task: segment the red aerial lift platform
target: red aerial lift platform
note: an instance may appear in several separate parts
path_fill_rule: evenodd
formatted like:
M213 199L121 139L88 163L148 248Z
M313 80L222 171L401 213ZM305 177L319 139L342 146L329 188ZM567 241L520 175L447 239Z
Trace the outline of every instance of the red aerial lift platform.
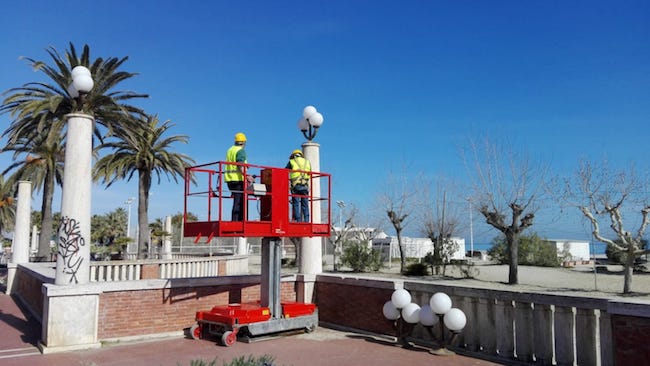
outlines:
M291 218L289 179L290 170L286 169L225 162L217 162L188 168L185 172L184 237L195 237L195 244L204 238L209 242L215 237L262 237L261 301L254 303L219 305L209 310L196 311L196 324L190 328L191 337L198 339L211 335L219 335L222 345L229 346L235 343L239 334L255 336L299 329L313 331L318 323L318 314L315 304L294 302L280 302L281 237L322 237L330 235L330 201L331 183L329 174L318 172L310 172L310 192L308 198L310 205L310 222L294 222ZM250 184L243 193L244 199L244 221L229 221L230 212L225 212L232 203L232 193L226 187L223 178L227 165L239 165L245 174L255 177L255 183ZM187 213L198 208L207 208L207 216L202 221L187 222ZM258 212L253 219L248 206L251 201L258 204ZM318 193L325 187L325 196ZM326 217L322 220L321 213Z

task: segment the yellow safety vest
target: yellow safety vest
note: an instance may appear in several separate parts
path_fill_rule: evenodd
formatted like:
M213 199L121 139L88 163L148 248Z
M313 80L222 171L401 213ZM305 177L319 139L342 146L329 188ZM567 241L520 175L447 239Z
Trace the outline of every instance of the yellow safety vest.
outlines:
M234 165L226 164L224 178L226 182L235 182L244 180L243 174L241 173L239 165ZM228 149L226 156L226 162L232 162L236 163L237 153L244 147L240 145L235 145ZM244 163L248 163L245 160Z
M309 181L310 176L311 166L309 161L303 157L297 156L290 160L291 167L293 171L290 174L291 186L293 187L298 184L307 185Z

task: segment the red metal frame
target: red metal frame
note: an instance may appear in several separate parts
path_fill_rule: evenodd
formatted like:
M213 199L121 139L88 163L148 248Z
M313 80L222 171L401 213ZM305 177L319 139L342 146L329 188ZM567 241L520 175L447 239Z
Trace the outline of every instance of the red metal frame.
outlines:
M213 163L190 167L185 169L184 216L184 237L196 237L195 243L205 237L208 241L215 237L325 237L330 235L331 213L331 175L319 172L311 172L310 182L312 187L317 180L320 184L321 196L314 196L311 189L308 197L310 204L311 222L293 222L290 218L290 200L292 196L289 189L289 169L218 161ZM231 192L225 186L223 178L226 166L235 164L241 166L245 174L255 176L255 183L265 184L266 192L257 194L247 189L244 193L244 216L248 218L243 221L228 221L223 215L230 216L229 212L224 213L224 202L232 202ZM195 201L204 202L207 208L207 221L187 222L188 204ZM317 202L326 205L326 211L321 211L325 216L318 222L313 222L313 212ZM248 208L250 202L257 202L260 207L258 219L248 219L250 209ZM212 214L216 205L217 215Z

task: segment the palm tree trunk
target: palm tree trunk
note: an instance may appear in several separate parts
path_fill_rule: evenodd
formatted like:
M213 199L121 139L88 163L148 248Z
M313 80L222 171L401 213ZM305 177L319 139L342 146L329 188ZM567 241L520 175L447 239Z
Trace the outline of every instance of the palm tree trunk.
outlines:
M39 238L37 257L37 261L50 261L50 242L52 235L52 205L54 186L54 175L48 171L45 175L43 186L43 193L41 211L42 215L41 228Z
M147 257L147 255L150 243L150 234L148 224L148 200L151 181L150 173L144 170L139 170L138 204L138 226L139 230L138 239L138 259L143 259Z

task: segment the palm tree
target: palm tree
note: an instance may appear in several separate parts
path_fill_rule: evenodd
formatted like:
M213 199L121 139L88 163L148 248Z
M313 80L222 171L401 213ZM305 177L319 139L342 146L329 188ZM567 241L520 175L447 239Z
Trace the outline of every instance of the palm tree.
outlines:
M118 84L136 75L118 70L128 58L98 58L91 62L89 45L84 46L80 56L71 42L68 49L62 57L53 46L45 49L52 59L54 65L50 66L42 61L26 58L31 67L44 73L50 80L51 84L43 82L31 82L5 92L7 96L0 107L0 113L10 113L13 120L8 129L3 133L3 137L7 137L7 145L4 150L14 150L14 159L22 153L34 153L38 160L28 169L23 169L24 176L15 177L22 179L30 179L36 187L43 187L44 195L42 209L41 235L39 242L39 253L49 250L49 242L51 235L48 231L51 226L51 211L54 182L61 184L61 178L56 176L56 167L60 162L52 160L63 156L64 124L65 116L71 112L81 110L94 116L96 122L94 134L101 141L104 136L98 126L104 127L107 135L111 135L115 129L139 128L128 124L133 114L143 115L142 110L125 103L132 99L149 97L145 94L139 94L128 91L113 91ZM80 64L89 68L94 80L94 87L83 100L72 97L67 90L72 81L71 70ZM28 175L37 164L43 164L42 174ZM10 168L21 170L26 164L21 163ZM51 151L57 142L61 144L55 151ZM45 152L52 152L56 154L50 156Z
M41 208L42 218L38 249L36 257L42 259L51 257L49 245L52 235L52 206L55 184L62 184L64 149L63 138L60 132L62 128L62 124L59 119L50 129L44 130L40 134L35 131L36 137L27 136L18 138L16 142L5 147L2 151L14 151L14 163L5 169L2 174L15 170L10 179L14 183L20 180L27 180L32 181L36 189L43 191ZM16 160L22 154L27 154L25 160Z
M183 177L185 168L192 165L194 161L189 156L171 151L171 145L176 142L187 143L189 138L184 135L176 135L164 138L163 136L173 124L168 120L159 126L158 116L149 116L142 118L139 122L141 130L136 132L120 129L116 130L116 140L104 143L97 148L112 148L113 153L102 158L96 163L93 172L94 181L100 181L108 187L114 182L124 179L130 181L134 174L138 173L138 225L139 229L138 246L138 257L143 259L146 255L146 247L149 243L148 208L149 195L153 176L157 176L159 184L163 174L177 182L179 177Z
M5 232L13 229L15 217L15 204L14 196L15 186L9 182L5 182L4 175L0 175L0 237ZM2 248L1 243L0 248Z

